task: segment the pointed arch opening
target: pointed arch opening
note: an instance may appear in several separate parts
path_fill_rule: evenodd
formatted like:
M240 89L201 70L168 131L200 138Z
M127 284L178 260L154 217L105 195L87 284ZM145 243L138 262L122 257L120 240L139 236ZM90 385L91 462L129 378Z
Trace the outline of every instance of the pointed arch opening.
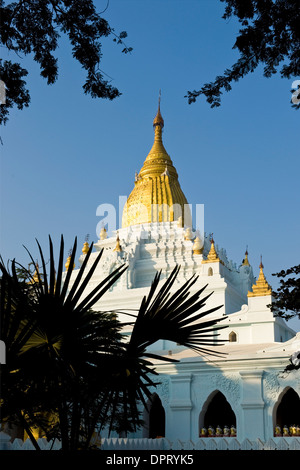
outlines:
M152 439L160 437L165 437L165 411L161 401L158 395L155 392L148 401L143 414L144 426L143 437L152 438Z
M210 395L204 404L201 412L199 416L199 436L201 436L203 428L207 429L211 428L216 431L218 428L222 430L222 434L225 434L224 429L229 428L227 429L234 428L236 431L236 417L234 412L231 406L222 392L216 390Z
M228 338L229 340L229 342L237 342L237 334L233 331L231 331Z
M293 388L289 387L283 391L279 398L274 408L273 417L274 435L282 434L286 437L298 435L299 431L300 421L300 399L298 394Z
M208 276L213 276L213 271L212 267L209 267L208 270Z

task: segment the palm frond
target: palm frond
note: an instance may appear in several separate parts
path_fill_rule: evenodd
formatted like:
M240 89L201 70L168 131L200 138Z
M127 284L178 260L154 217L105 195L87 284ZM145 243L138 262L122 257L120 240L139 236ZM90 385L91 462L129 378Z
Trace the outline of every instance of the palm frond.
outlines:
M112 374L110 388L115 390L115 394L111 396L113 413L110 417L110 426L113 426L113 417L117 411L117 404L123 401L123 410L131 409L132 426L137 426L139 421L137 404L140 400L146 407L146 398L151 400L152 393L157 384L151 377L158 376L152 360L161 360L165 362L179 362L174 358L162 356L146 349L160 339L170 340L190 348L203 355L212 354L217 355L223 353L215 351L214 346L220 343L217 330L222 328L218 323L226 317L212 318L200 322L204 317L218 310L221 306L198 312L205 307L205 303L211 294L201 298L206 286L201 288L190 296L190 290L197 280L197 276L193 276L173 293L171 292L179 272L180 267L176 266L163 285L159 287L161 273L156 273L148 294L142 300L129 342L123 344L123 350L111 366Z
M5 341L9 366L0 370L2 383L6 391L1 404L2 417L8 417L12 420L22 412L33 423L40 424L37 413L41 409L47 413L57 413L59 417L59 432L66 446L72 445L75 449L80 435L75 431L77 422L81 420L85 409L92 410L99 396L105 396L106 385L110 376L109 359L120 352L120 326L111 314L93 312L91 308L108 290L127 268L125 264L119 267L93 289L91 293L85 296L85 290L100 261L102 252L97 255L89 268L93 243L76 275L72 277L77 245L76 238L71 253L70 268L65 274L63 265L64 253L64 240L61 236L58 267L56 272L52 239L49 235L49 262L45 263L45 256L39 242L37 242L42 267L34 278L27 270L29 283L19 281L14 260L11 265L11 274L0 259L0 269L3 275L0 280L1 296L0 304L1 312L1 339ZM98 383L94 378L99 362L105 379ZM27 250L33 264L36 264L31 253ZM15 373L11 374L11 367Z
M202 297L206 285L191 295L190 291L199 278L195 275L178 288L174 289L180 267L176 266L161 287L161 273L156 274L148 295L143 298L128 343L120 333L121 324L108 312L96 312L92 309L98 301L120 277L128 267L124 264L117 268L100 282L85 296L87 287L101 260L102 252L92 256L93 243L88 251L80 268L73 274L77 245L76 238L71 252L69 269L64 273L64 240L61 236L57 271L55 271L54 251L52 241L49 236L50 263L45 262L43 250L37 240L41 263L41 273L37 272L37 280L28 272L31 284L20 283L15 263L12 261L12 273L8 272L0 259L2 277L0 281L1 337L6 343L11 365L17 372L13 374L1 374L5 379L5 396L0 407L6 416L19 415L21 409L34 425L35 416L45 412L57 416L57 428L46 429L50 437L58 432L65 450L78 448L79 439L84 439L88 447L94 428L100 423L112 429L134 429L140 424L139 401L145 405L157 383L155 379L157 373L153 364L154 359L174 362L173 358L162 357L146 349L160 339L170 340L190 348L201 354L215 353L214 346L219 343L218 336L219 322L226 317L208 317L221 307L203 310L211 294ZM28 251L31 261L36 264L32 256ZM40 417L35 423L42 423Z
M146 352L146 348L160 339L170 340L195 350L203 352L204 348L207 344L219 344L221 340L217 339L216 325L220 329L227 327L218 325L220 321L226 318L225 316L211 319L205 322L199 322L199 320L221 308L221 305L199 313L196 313L205 306L206 300L213 294L210 294L201 299L200 297L206 286L205 286L189 297L190 289L197 281L198 277L194 276L184 283L182 287L172 294L171 290L179 272L180 267L176 266L162 287L157 291L160 280L161 273L157 273L153 282L148 296L143 298L141 305L131 336L128 346L128 351Z

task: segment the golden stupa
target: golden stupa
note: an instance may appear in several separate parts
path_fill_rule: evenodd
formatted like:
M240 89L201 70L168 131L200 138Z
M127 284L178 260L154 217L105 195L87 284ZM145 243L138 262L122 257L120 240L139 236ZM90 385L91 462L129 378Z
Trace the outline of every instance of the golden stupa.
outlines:
M164 147L162 140L162 131L164 126L164 122L160 110L160 99L159 101L158 110L153 122L154 132L154 143L140 171L135 178L135 186L128 198L123 210L122 223L123 228L134 225L153 222L172 222L177 220L180 216L184 222L184 205L188 204L187 200L182 191L178 179L178 175L170 157Z
M264 274L262 260L259 266L260 270L259 276L256 282L257 283L252 286L252 291L248 291L247 297L252 297L272 295L272 289L270 285L268 283Z

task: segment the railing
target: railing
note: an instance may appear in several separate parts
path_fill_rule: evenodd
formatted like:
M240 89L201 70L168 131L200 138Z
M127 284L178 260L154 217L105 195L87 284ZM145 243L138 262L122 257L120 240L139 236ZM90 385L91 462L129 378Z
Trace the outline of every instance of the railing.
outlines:
M194 441L182 441L178 439L172 442L166 438L152 439L143 438L139 439L119 438L104 438L101 442L101 449L111 451L125 450L132 451L148 450L153 452L157 451L182 450L242 450L300 450L300 437L291 437L287 438L281 437L277 437L264 442L259 439L252 441L246 439L241 442L236 438L201 438ZM34 447L29 438L24 442L20 439L15 439L12 443L9 436L2 432L0 435L0 450L34 450ZM42 450L58 450L62 447L59 441L50 442L42 438L37 441Z

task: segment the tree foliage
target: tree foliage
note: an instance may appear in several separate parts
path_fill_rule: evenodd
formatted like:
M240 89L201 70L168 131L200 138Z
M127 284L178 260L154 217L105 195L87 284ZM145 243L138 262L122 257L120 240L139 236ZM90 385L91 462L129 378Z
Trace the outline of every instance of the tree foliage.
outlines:
M280 279L280 285L276 292L272 293L274 300L270 307L274 314L287 320L296 317L300 318L300 265L297 265L286 270L283 270L278 273L272 274Z
M0 0L0 44L16 54L19 59L23 55L31 55L35 61L39 64L41 76L46 79L48 84L54 84L58 77L58 61L55 53L59 46L59 39L62 34L66 34L71 44L73 56L81 65L86 72L86 80L83 86L84 93L89 94L94 98L106 98L112 100L120 95L119 90L106 80L100 66L102 55L102 39L111 36L115 42L122 45L122 52L127 53L133 49L126 46L124 40L128 34L123 31L117 35L114 30L96 9L93 0L21 0L5 4L4 0ZM0 62L0 78L6 85L5 105L0 106L0 123L4 123L8 120L9 110L15 105L20 109L29 105L30 97L25 78L28 73L19 63L6 60Z
M146 405L146 399L150 399L156 383L153 378L156 374L152 359L176 362L151 353L146 349L160 339L170 340L200 352L212 353L214 345L221 343L218 337L219 321L227 317L203 319L221 307L202 311L209 296L201 297L205 287L190 296L190 289L198 279L194 276L171 294L180 267L176 267L160 287L161 274L157 273L148 294L143 299L135 321L129 341L121 335L121 325L111 313L94 311L93 307L124 272L128 268L123 264L85 294L86 290L102 256L103 250L91 259L93 243L76 275L72 276L77 243L75 239L67 272L63 272L64 243L62 237L57 266L55 266L52 238L49 238L50 260L48 273L43 252L40 246L41 270L32 275L29 271L27 280L23 277L26 269L22 267L22 279L19 279L15 261L12 262L11 272L0 262L2 276L0 286L1 339L6 345L6 364L0 366L1 392L0 410L3 422L20 424L27 432L38 450L38 444L32 432L33 428L40 428L48 439L58 438L62 443L62 450L73 450L90 448L94 431L106 427L126 432L134 430L140 425L139 403Z
M195 102L198 97L203 95L212 108L220 106L223 91L229 92L232 88L232 83L238 81L256 69L259 65L263 65L263 75L268 78L279 72L282 78L300 77L300 9L298 0L220 0L226 4L223 17L226 21L233 17L237 18L241 26L233 48L238 50L240 57L232 67L225 70L223 75L217 76L213 82L204 84L200 90L188 91L187 96L189 104ZM292 106L298 109L300 105L300 86L293 89ZM297 91L299 87L299 95Z

